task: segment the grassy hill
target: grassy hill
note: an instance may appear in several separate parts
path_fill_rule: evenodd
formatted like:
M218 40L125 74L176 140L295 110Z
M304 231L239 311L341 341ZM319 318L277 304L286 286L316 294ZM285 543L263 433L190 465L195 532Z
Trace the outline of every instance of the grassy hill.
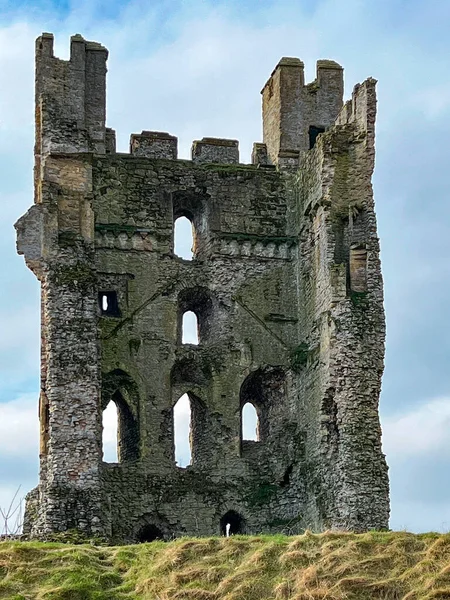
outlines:
M11 600L112 600L138 599L159 600L301 600L368 599L399 600L450 599L450 535L394 533L345 534L329 532L317 535L308 533L298 537L271 536L194 539L183 538L169 543L159 542L130 546L112 547L25 542L0 542L0 598Z

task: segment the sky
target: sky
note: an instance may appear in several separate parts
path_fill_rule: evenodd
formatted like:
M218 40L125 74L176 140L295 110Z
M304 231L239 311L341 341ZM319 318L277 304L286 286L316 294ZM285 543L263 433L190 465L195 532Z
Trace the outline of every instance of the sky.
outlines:
M104 0L50 1L0 0L0 277L0 506L6 504L19 484L23 494L38 482L37 406L39 383L39 289L37 280L15 253L14 221L32 204L34 49L34 40L43 30L55 33L55 54L61 58L68 58L70 34L81 33L85 38L103 43L109 49L107 123L118 131L118 150L127 152L129 135L144 129L167 131L179 137L180 156L188 158L191 141L209 136L240 139L241 162L249 162L252 142L261 141L260 90L281 56L298 56L304 61L308 81L314 78L316 59L331 58L345 66L345 91L348 99L354 84L370 76L378 80L377 154L374 187L382 254L387 322L387 353L380 407L383 430L383 444L390 470L393 529L450 531L450 179L449 175L450 103L450 3L439 0L179 0L128 1ZM114 413L109 412L105 454L112 456ZM189 420L185 401L179 410L185 427Z

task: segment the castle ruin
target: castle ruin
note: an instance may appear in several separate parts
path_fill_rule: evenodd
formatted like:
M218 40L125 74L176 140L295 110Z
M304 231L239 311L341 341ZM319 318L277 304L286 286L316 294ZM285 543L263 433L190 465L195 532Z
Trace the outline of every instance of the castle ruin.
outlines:
M262 90L263 143L255 143L250 165L240 164L237 140L205 138L192 144L192 161L177 158L177 137L153 130L131 135L130 153L116 153L114 130L105 126L107 49L73 35L69 61L53 56L53 35L45 33L36 42L35 203L17 223L18 250L41 283L42 330L40 416L40 483L27 497L25 532L40 538L75 527L85 533L128 542L185 535L207 536L223 533L228 523L232 533L287 532L333 528L361 531L388 527L389 495L387 468L382 450L378 406L384 359L385 326L381 269L371 181L374 164L375 79L356 85L351 100L343 104L343 69L333 61L319 60L316 80L305 85L303 63L297 58L282 58ZM191 408L191 464L184 469L175 464L173 407L182 394L188 394ZM109 464L102 461L102 412L111 401L117 405L119 462ZM174 221L183 215L191 221L195 232L193 260L184 260L174 254ZM258 414L258 440L247 440L242 437L242 408L250 402ZM199 345L184 344L181 335L182 317L191 310L198 319Z

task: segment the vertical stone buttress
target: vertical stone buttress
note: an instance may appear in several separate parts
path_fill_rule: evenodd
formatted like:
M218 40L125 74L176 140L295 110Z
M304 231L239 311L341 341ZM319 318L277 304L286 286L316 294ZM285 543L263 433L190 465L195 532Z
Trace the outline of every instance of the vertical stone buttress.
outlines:
M107 50L98 44L87 42L78 35L72 37L70 58L67 62L53 56L53 35L44 34L36 40L36 133L35 156L35 204L17 224L18 236L18 249L41 282L42 319L40 421L40 486L29 503L34 505L38 514L33 515L33 533L42 535L75 527L89 534L105 533L102 521L100 484L101 447L100 366L97 324L98 317L96 276L94 266L94 216L92 208L92 176L90 162L83 153L105 153L105 87ZM78 160L72 158L75 153L82 157Z

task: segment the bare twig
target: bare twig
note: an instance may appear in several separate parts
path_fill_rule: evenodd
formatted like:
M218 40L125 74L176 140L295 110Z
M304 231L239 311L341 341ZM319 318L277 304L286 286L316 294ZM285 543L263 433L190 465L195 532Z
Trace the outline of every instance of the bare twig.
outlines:
M18 535L21 533L23 524L23 498L18 496L22 486L19 486L13 496L8 506L6 507L0 507L0 539Z

